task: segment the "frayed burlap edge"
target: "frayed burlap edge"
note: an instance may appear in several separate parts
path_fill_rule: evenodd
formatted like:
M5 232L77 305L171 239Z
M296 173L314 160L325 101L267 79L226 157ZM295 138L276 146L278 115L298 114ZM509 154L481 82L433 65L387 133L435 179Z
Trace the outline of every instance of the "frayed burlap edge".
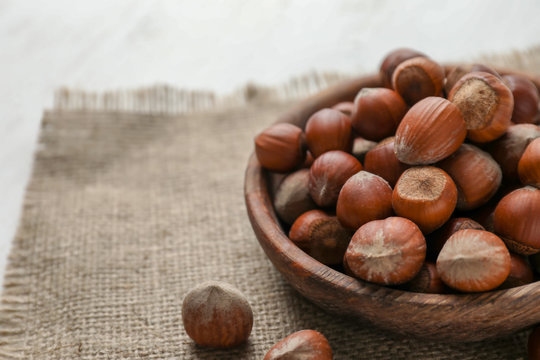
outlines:
M268 87L252 84L248 84L231 95L219 96L212 92L183 90L167 85L157 85L139 89L117 90L98 93L83 90L60 88L55 92L53 110L104 111L170 115L195 113L213 110L223 110L252 103L268 103L273 101L301 99L313 94L329 86L351 77L340 73L310 73L292 79L285 84L274 87ZM24 229L19 227L15 241L17 245L12 248L8 260L0 302L0 359L22 359L24 355L26 337L27 311L31 294L29 284L32 274L23 265L23 260L32 249L25 245ZM540 69L540 44L523 51L514 51L499 55L488 55L476 57L473 61L525 71ZM32 206L27 192L24 203L24 207Z

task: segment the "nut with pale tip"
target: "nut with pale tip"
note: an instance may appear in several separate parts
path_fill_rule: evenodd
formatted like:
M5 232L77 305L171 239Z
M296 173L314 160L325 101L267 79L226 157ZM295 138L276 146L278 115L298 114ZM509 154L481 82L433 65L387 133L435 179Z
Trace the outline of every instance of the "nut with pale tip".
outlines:
M329 343L325 336L319 332L314 330L301 330L286 337L277 343L268 351L263 360L332 360L333 356L331 348Z

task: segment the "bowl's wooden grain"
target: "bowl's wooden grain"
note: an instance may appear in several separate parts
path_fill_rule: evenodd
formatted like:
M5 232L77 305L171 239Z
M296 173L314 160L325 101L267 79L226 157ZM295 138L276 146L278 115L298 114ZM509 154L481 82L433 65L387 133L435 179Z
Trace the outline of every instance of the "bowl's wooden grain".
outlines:
M245 198L250 221L261 246L274 265L298 292L325 310L346 316L364 319L381 328L401 334L448 342L475 341L505 335L540 322L540 282L506 290L502 290L479 294L449 295L438 295L414 293L383 287L358 280L330 268L313 259L293 244L285 234L273 210L271 195L273 176L261 168L256 157L252 154L245 175ZM341 101L352 100L360 88L381 86L378 76L367 76L337 85L306 100L283 115L278 121L293 123L302 127L313 112ZM520 73L528 77L540 90L540 77ZM502 74L519 73L503 69L496 69Z

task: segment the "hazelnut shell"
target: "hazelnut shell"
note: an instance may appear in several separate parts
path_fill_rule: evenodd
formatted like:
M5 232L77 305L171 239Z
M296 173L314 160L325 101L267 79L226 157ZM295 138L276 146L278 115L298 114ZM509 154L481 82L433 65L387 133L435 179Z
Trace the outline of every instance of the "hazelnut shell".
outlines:
M242 293L232 286L223 282L209 281L194 288L185 296L182 306L182 318L184 327L187 333L198 345L219 348L228 348L236 346L246 341L250 334L253 323L253 314L250 306Z
M347 152L351 152L353 138L352 133L351 122L348 116L337 110L328 108L317 111L308 120L305 127L305 137L308 149L315 159L327 151L335 150L339 150Z
M444 69L436 62L426 57L415 57L407 60L401 63L395 70L392 79L392 85L394 90L401 95L406 103L411 106L423 99L430 96L437 96L441 95L445 77Z
M486 231L470 229L455 232L445 244L438 257L436 266L443 282L450 287L463 292L475 292L488 291L496 288L504 282L510 271L510 255L503 241L494 234Z
M304 359L309 360L332 360L333 357L330 345L327 339L320 333L314 330L301 330L290 335L280 341L273 346L264 357L264 360L300 360Z
M458 108L448 100L438 97L428 97L415 104L405 115L397 129L394 144L394 150L399 161L410 165L431 164L446 158L458 149L465 139L467 133L465 123Z
M540 138L537 138L530 143L525 150L518 164L518 174L521 182L525 185L531 185L535 187L540 189Z
M414 278L420 270L424 262L426 251L426 245L424 237L418 227L412 221L399 217L390 217L386 219L371 221L358 229L353 236L345 254L345 260L350 271L358 278L379 284L390 285L402 284Z
M301 129L294 125L286 123L276 123L255 137L255 152L261 166L269 170L277 172L289 172L300 166L304 160L306 154L305 149L305 142L303 133Z

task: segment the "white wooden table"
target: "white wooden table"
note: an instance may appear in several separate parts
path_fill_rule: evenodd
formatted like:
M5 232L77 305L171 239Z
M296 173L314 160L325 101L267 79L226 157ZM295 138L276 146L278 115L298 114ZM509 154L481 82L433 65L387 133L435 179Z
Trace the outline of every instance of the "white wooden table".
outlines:
M25 186L28 180L42 111L52 106L53 92L59 85L94 90L128 88L163 83L190 89L210 89L222 94L232 91L249 81L270 85L282 83L292 76L312 71L334 71L356 73L375 70L382 56L393 47L406 46L416 48L439 60L451 61L470 58L481 54L525 48L540 42L540 1L526 0L511 3L502 0L406 1L264 1L230 0L222 3L210 0L184 1L173 0L163 1L96 0L89 2L75 2L67 0L31 1L0 0L0 169L0 284L2 280L7 253L18 222Z

